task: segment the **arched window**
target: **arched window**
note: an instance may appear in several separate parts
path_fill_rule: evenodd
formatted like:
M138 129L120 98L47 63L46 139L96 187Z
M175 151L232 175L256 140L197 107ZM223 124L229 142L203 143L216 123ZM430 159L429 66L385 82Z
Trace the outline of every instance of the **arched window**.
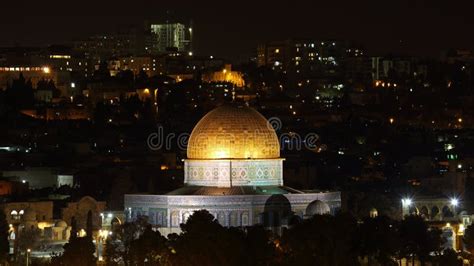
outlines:
M165 225L164 224L163 218L163 214L160 210L160 212L157 212L157 221L156 225L161 226Z
M453 212L448 206L444 206L442 209L442 213L443 217L454 217L454 213Z
M221 224L222 226L226 226L226 224L225 213L223 212L219 212L217 216L217 219L220 225Z
M19 215L23 215L24 214L24 210L20 210L19 213Z
M430 218L428 208L425 206L423 206L420 210L420 214L424 219L428 219Z
M241 225L244 226L248 226L249 224L249 214L247 212L243 212L245 213L242 213L241 220Z
M177 212L173 212L171 215L171 226L174 227L178 227L179 225L179 213Z
M231 227L235 227L240 226L238 223L238 214L234 211L230 213L229 218L230 225Z
M440 212L439 208L437 206L433 206L431 210L431 219L433 219L437 218L437 217Z
M182 223L186 223L190 216L190 213L189 212L185 212L182 217Z

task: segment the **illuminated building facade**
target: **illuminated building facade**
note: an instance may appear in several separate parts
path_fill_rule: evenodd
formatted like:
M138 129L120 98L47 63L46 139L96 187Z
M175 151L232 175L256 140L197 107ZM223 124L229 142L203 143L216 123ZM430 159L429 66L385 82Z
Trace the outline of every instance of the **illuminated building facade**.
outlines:
M140 216L147 216L150 223L164 233L179 232L179 225L185 222L194 210L207 209L222 225L239 227L262 224L268 228L278 230L296 221L316 214L333 213L341 206L340 192L324 192L306 193L285 186L283 180L283 158L280 158L280 146L278 137L273 129L262 115L253 109L242 106L226 105L214 109L201 119L195 127L189 140L184 168L185 174L184 186L165 195L125 195L125 211L128 220L133 220Z
M259 66L266 66L274 68L275 70L290 71L303 74L307 70L331 73L331 70L340 65L340 61L348 52L346 44L334 41L320 41L308 39L289 39L291 40L270 42L259 45L257 49L257 61Z
M153 53L164 53L170 50L170 49L174 49L180 52L192 52L192 28L188 27L184 24L180 23L164 23L156 24L152 23L154 24L150 24L151 38L151 43L150 48Z
M443 247L461 251L463 247L462 239L466 228L472 224L473 219L473 215L468 215L460 199L456 197L448 197L440 195L435 196L426 196L406 197L401 200L401 205L402 217L409 215L419 215L431 226L439 228L442 232L442 235L445 240Z
M47 81L52 81L54 85L61 93L62 98L77 95L77 90L75 80L88 76L88 63L83 58L75 57L69 51L52 48L45 48L45 50L33 51L23 51L16 53L14 48L5 48L6 52L0 56L0 61L4 61L0 65L0 89L5 89L14 80L19 78L21 74L26 81L31 81L32 88L36 90L38 82L42 80ZM45 92L38 92L37 100L47 102L51 101L52 94Z
M41 79L48 80L52 80L56 84L58 80L58 74L54 71L48 66L5 66L0 68L0 89L5 89L14 79L18 79L21 73L26 80L30 80L34 88L36 85Z
M163 71L161 61L157 58L150 56L132 56L128 57L123 57L116 60L110 60L108 67L111 73L111 76L115 76L118 72L123 71L128 71L126 70L132 71L134 75L138 75L142 71L147 74L148 77L154 76L159 74Z
M336 41L325 41L310 39L290 39L283 41L273 41L262 44L257 47L257 64L260 66L265 66L286 75L288 81L287 85L294 87L306 87L314 89L324 85L330 86L339 84L342 77L344 61L349 57L364 55L362 49L354 48L349 43Z
M240 72L236 71L232 71L231 65L230 64L226 64L223 70L207 73L203 75L202 80L206 82L223 82L232 83L234 86L239 87L244 87L245 85L245 81L243 78L243 74Z

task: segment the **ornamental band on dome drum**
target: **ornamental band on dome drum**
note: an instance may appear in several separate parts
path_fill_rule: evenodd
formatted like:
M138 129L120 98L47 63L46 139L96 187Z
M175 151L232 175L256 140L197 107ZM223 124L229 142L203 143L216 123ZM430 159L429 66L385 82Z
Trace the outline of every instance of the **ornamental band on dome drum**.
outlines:
M261 224L268 228L278 230L298 220L318 214L334 213L341 205L340 192L313 192L307 193L284 186L283 177L283 158L280 158L280 144L275 131L262 115L250 107L233 105L224 105L211 111L201 119L192 131L187 148L187 158L184 162L184 186L164 195L125 194L125 211L129 222L140 216L147 216L150 223L164 234L180 231L179 224L184 223L195 210L207 209L223 226L246 226Z

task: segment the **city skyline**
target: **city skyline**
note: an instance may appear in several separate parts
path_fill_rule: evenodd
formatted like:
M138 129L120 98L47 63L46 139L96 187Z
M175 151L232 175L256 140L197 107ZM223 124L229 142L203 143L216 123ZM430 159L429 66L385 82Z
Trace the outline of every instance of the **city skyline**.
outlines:
M195 36L195 53L200 54L211 54L232 58L247 57L254 54L258 43L268 41L295 38L332 39L353 41L364 45L370 54L380 54L393 53L436 57L444 50L452 48L461 49L474 49L474 37L467 34L467 30L474 22L469 13L474 4L462 0L456 4L448 3L435 3L428 1L397 1L397 3L378 3L374 1L368 1L353 3L341 0L328 3L313 3L305 0L287 7L282 4L254 3L243 1L221 5L215 4L209 1L197 4L190 1L180 2L180 4L145 1L137 1L132 4L107 1L95 2L86 0L66 11L59 11L65 7L58 1L49 1L45 3L30 3L23 10L20 2L5 2L3 15L0 19L0 31L9 37L0 41L1 46L21 45L26 46L61 44L96 34L111 32L121 25L140 25L146 20L164 19L162 14L169 10L187 22L193 19Z
M0 163L0 265L172 265L325 265L401 265L474 265L474 38L468 30L474 23L472 2L442 3L427 0L361 1L242 1L118 1L102 0L26 2L20 1L4 3L0 17Z

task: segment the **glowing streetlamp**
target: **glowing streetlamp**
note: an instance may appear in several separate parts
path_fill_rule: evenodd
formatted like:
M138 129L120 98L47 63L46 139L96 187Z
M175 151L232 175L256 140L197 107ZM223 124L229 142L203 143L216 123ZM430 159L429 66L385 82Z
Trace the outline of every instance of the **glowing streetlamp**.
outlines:
M26 257L26 265L28 266L29 264L29 258L31 251L32 250L28 248L27 250Z
M104 230L100 229L97 238L97 252L99 260L99 261L103 261L103 255L105 248L107 237L111 235L112 232L107 230Z
M401 199L402 207L402 216L404 217L406 215L410 215L410 207L413 203L412 199L407 197Z
M408 198L404 198L403 200L402 198L402 205L407 207L411 206L413 202L412 203L412 199Z
M459 200L457 198L453 198L450 200L450 204L454 207L457 207L459 204Z
M456 198L451 198L450 201L450 203L453 209L454 217L456 217L456 208L459 204L459 200Z
M49 67L43 67L42 69L43 73L48 74L52 71L51 70Z

